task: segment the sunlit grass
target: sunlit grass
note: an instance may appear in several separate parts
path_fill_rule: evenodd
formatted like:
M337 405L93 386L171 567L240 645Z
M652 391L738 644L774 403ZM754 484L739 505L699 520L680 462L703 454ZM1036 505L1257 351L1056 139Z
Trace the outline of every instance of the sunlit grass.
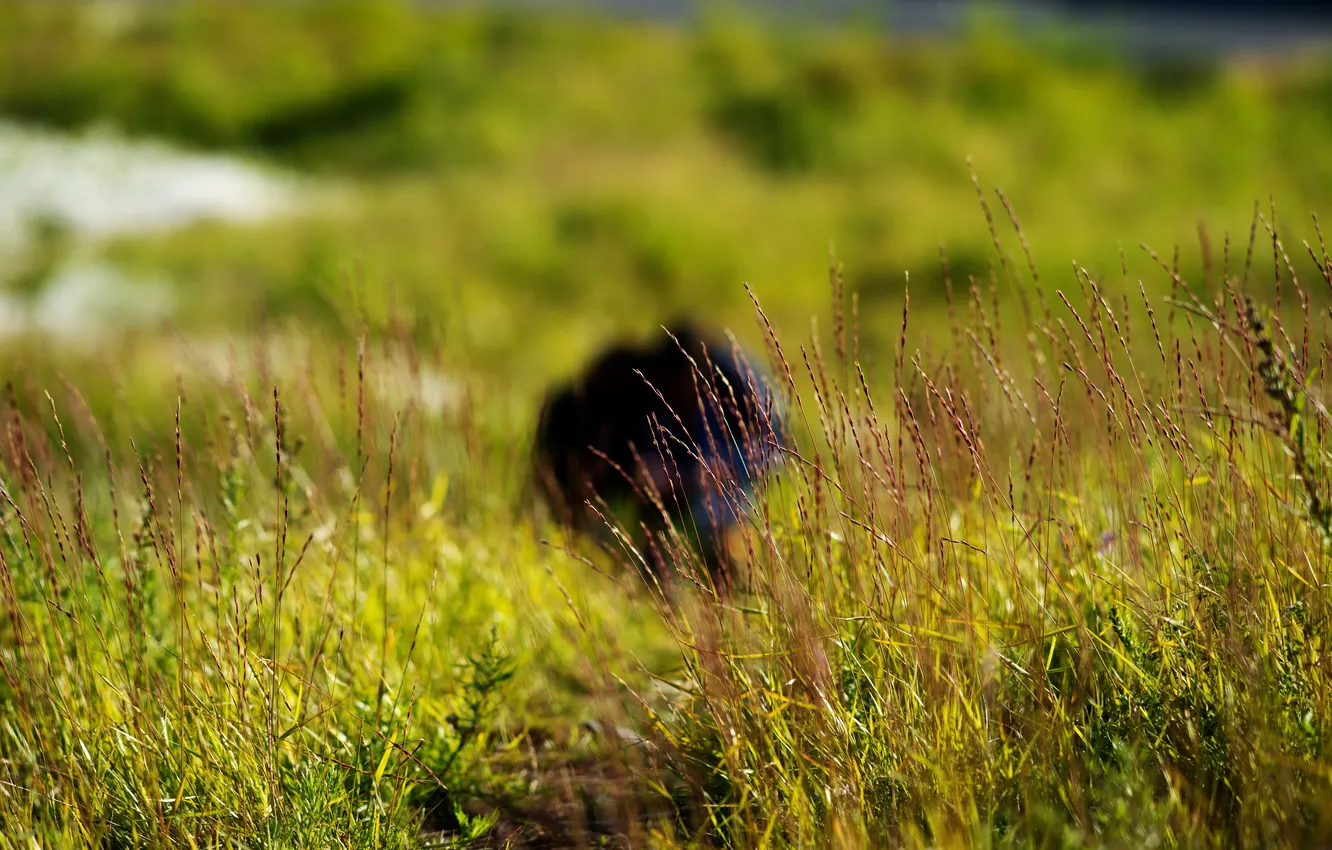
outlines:
M9 840L47 844L371 846L482 841L762 846L990 845L1301 845L1328 829L1326 624L1329 461L1321 389L1327 318L1268 314L1265 274L1236 266L1210 288L1179 281L1173 300L1113 281L1067 276L1079 297L1057 296L1000 335L980 289L959 305L958 345L941 356L900 347L875 391L863 380L850 316L836 311L831 342L798 344L772 336L776 374L791 396L796 446L734 542L743 581L734 594L713 592L686 549L676 554L684 576L663 589L640 581L618 556L567 540L531 509L523 483L527 449L487 432L486 397L460 389L450 402L408 380L395 395L381 389L403 356L425 371L435 359L408 343L242 366L224 383L182 370L177 404L163 404L152 445L103 432L77 389L83 379L9 395L3 451L3 815ZM1024 288L1031 274L1012 258L996 271ZM1309 304L1309 293L1283 271L1284 298Z
M382 4L173 6L126 28L73 28L68 7L10 4L0 9L0 65L44 68L45 74L0 74L0 111L65 127L100 118L195 145L247 151L317 175L340 202L253 228L209 226L100 247L115 262L175 280L181 307L171 326L61 348L34 334L5 341L0 433L0 846L1299 846L1331 830L1327 538L1332 499L1324 389L1332 260L1303 210L1328 208L1325 65L1220 66L1168 81L1093 51L1029 50L993 33L952 45L904 46L865 32L782 33L723 19L692 29L466 13L424 17ZM682 577L663 588L638 580L627 535L606 550L565 536L532 499L527 443L541 389L619 331L645 331L678 310L725 322L771 362L791 406L794 447L733 540L742 586L719 595L678 550ZM1005 199L1030 212L1019 237Z

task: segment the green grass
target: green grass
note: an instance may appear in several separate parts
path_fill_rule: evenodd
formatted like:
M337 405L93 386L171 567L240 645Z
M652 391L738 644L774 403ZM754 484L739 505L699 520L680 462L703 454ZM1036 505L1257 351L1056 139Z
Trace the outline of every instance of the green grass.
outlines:
M323 361L295 379L253 372L225 388L182 374L180 407L157 411L177 437L152 448L111 440L102 463L77 461L65 446L96 446L104 436L74 387L9 396L4 415L0 793L7 842L112 846L410 846L478 841L631 846L971 846L1302 846L1328 830L1327 546L1332 466L1318 376L1326 369L1327 316L1309 313L1288 326L1261 306L1268 288L1232 269L1209 290L1181 284L1174 300L1083 277L1091 310L1055 304L1000 337L978 291L955 330L964 343L937 357L902 348L893 366L895 394L867 392L844 325L833 348L776 345L779 380L808 367L812 383L793 399L798 445L738 536L745 588L731 597L711 591L686 547L675 553L683 578L659 589L632 578L633 552L566 551L557 530L522 506L522 453L490 448L470 402L439 411L416 393L388 404L372 392L395 352L372 347L347 363ZM1306 290L1286 276L1285 296L1309 304Z
M1165 86L1160 72L1054 42L1032 49L984 32L961 44L884 46L865 32L792 33L719 19L693 31L604 21L453 13L420 19L392 5L190 5L120 30L78 29L65 6L0 6L0 63L44 74L0 73L0 111L65 127L114 118L131 130L274 159L350 190L355 204L256 228L210 226L101 247L112 259L174 278L183 308L173 327L66 350L30 338L7 342L0 431L0 847L656 846L1308 846L1332 830L1328 637L1332 459L1325 396L1332 261L1303 209L1327 209L1326 64L1217 65ZM698 578L687 546L675 553L683 576L663 588L636 579L634 551L566 539L534 503L524 475L536 392L614 332L644 328L684 308L727 324L764 351L791 400L795 445L737 536L744 587L723 597ZM999 195L972 187L966 157L1025 212L1020 230Z

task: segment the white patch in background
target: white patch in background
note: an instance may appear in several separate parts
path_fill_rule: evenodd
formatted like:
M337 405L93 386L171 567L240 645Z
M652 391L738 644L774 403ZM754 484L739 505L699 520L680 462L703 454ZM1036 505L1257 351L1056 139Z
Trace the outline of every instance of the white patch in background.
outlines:
M404 358L393 358L386 361L381 361L373 374L373 387L378 398L393 408L402 409L416 405L429 418L437 418L460 408L465 396L464 387L459 380L423 364L414 370Z
M0 122L0 233L22 235L29 220L50 215L64 222L77 237L89 239L173 229L204 220L257 222L292 210L296 196L295 180L233 157L185 153L158 142L131 140L106 130L71 136Z
M150 324L169 317L174 303L168 282L137 278L95 259L95 244L110 237L168 231L203 221L256 223L296 210L297 180L234 157L186 153L159 142L132 140L107 130L66 135L0 121L0 339L23 333L43 333L71 341L109 331ZM44 219L57 221L71 238L71 257L45 281L40 290L25 297L3 291L5 264L22 263L32 235L32 223Z
M111 266L97 263L82 262L65 265L49 281L27 313L27 327L67 340L85 340L109 330L150 325L170 317L174 300L173 293L165 282L140 278L131 279Z

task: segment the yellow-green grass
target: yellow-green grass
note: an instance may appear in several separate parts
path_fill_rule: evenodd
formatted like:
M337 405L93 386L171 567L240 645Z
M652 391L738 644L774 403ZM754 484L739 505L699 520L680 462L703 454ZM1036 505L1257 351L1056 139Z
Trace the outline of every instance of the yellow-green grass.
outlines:
M0 845L29 846L824 846L1306 846L1329 831L1328 502L1326 371L1328 256L1304 210L1326 210L1325 67L1227 65L1173 86L1112 58L991 38L913 48L855 31L796 35L721 20L697 30L598 21L460 14L424 18L387 6L191 5L169 26L38 39L40 26L71 26L54 5L0 7L0 57L48 73L0 76L0 109L64 125L102 116L205 146L249 149L317 174L356 203L254 228L211 226L107 247L115 261L173 276L183 305L174 327L66 350L30 337L7 342L0 433ZM568 539L530 498L526 444L539 389L617 330L644 330L677 309L725 322L763 353L791 397L795 445L738 536L743 588L718 597L678 551L683 577L664 589L638 579L632 549ZM406 80L407 102L351 127L264 123L385 78ZM984 191L993 230L971 184L966 157L1022 211L1037 277L998 195ZM938 242L947 242L954 299L944 297ZM349 41L363 60L344 66L329 57ZM845 271L827 270L830 240ZM1195 248L1203 218L1212 248Z
M843 318L831 346L773 342L777 381L792 388L797 369L812 373L792 402L795 447L740 531L741 588L720 595L699 578L687 547L675 554L682 575L662 586L638 580L629 535L603 553L562 537L523 496L523 452L488 442L477 396L439 407L420 392L385 398L374 389L403 352L369 346L295 369L256 365L221 386L182 368L179 405L146 412L183 436L141 446L103 434L73 382L10 396L4 415L2 768L5 838L18 844L368 846L491 842L678 846L1081 845L1302 846L1328 829L1327 544L1332 517L1322 395L1327 317L1315 312L1281 324L1264 305L1269 289L1233 275L1210 289L1182 282L1174 300L1084 279L1093 308L1071 309L1060 299L999 339L982 297L942 358L902 347L882 382L891 392L866 391ZM108 441L102 462L64 451ZM1122 296L1142 304L1143 322L1117 307ZM1305 302L1307 291L1285 278L1286 297Z

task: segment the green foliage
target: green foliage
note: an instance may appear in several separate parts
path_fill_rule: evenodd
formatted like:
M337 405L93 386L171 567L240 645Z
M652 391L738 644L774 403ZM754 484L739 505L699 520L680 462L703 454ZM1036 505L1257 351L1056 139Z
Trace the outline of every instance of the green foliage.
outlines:
M865 382L853 330L836 311L831 349L815 337L804 349L810 382L795 381L792 350L773 335L774 367L794 406L798 449L732 541L743 569L733 594L714 594L686 546L675 553L682 577L661 587L641 584L622 553L572 552L526 505L522 457L496 392L428 404L426 384L384 392L400 363L432 359L409 342L344 349L310 338L322 357L286 370L266 355L225 381L181 368L178 414L126 430L99 396L45 380L8 393L0 453L0 765L6 788L0 815L24 841L105 845L468 846L477 842L761 846L1046 846L1301 846L1328 829L1327 543L1314 494L1326 492L1328 414L1316 402L1327 316L1259 312L1231 273L1209 290L1171 279L1189 302L1132 293L1078 272L1085 298L1033 310L998 334L984 292L972 290L952 348L940 361L903 350L891 397ZM993 270L1016 287L1030 282L1011 261Z
M362 3L216 3L125 8L23 3L0 6L0 66L45 73L0 73L0 112L68 128L103 119L198 146L246 151L318 173L356 201L261 227L208 226L104 247L111 260L173 277L184 294L179 326L69 351L24 340L6 347L0 452L0 845L116 847L719 846L1306 846L1332 830L1332 680L1328 663L1329 418L1324 399L1332 264L1315 228L1304 259L1273 207L1253 218L1253 195L1317 207L1327 196L1326 67L1191 66L1186 75L1056 43L1026 50L994 28L954 45L909 46L860 31L779 32L728 18L689 28ZM568 539L530 504L525 452L538 388L616 330L645 328L687 307L765 343L794 410L795 449L732 540L743 572L734 594L715 594L682 546L680 580L646 587L624 553ZM1202 216L1215 234L1172 262L1117 254L1117 241L1177 241ZM53 229L5 285L38 292L67 248ZM1036 217L1020 226L1005 198L968 186L967 155ZM787 326L822 320L799 347Z
M200 226L184 233L122 240L103 249L112 263L174 283L178 327L201 334L292 319L346 339L368 314L372 329L394 326L500 377L530 376L533 387L570 368L610 335L652 328L675 313L700 311L747 331L749 304L739 284L748 281L781 328L800 328L828 307L822 284L825 247L832 242L860 299L865 352L890 352L908 272L919 326L943 325L947 295L938 246L947 241L953 295L988 286L989 241L968 187L969 166L1019 200L1039 266L1059 270L1072 258L1096 274L1116 275L1124 244L1130 276L1155 280L1154 265L1134 247L1192 241L1199 221L1207 222L1218 265L1223 233L1245 233L1256 199L1276 196L1290 211L1320 208L1332 188L1326 141L1326 63L1207 63L1189 70L1130 64L1103 48L1035 33L1020 41L1003 20L987 21L956 42L915 43L867 28L779 29L742 18L716 17L679 27L553 13L533 15L373 0L329 3L5 4L0 10L0 115L71 129L103 123L197 147L245 153L320 176L305 216L256 226ZM1205 260L1191 252L1182 259L1184 276L1201 280ZM1289 252L1302 280L1318 274L1302 251Z

